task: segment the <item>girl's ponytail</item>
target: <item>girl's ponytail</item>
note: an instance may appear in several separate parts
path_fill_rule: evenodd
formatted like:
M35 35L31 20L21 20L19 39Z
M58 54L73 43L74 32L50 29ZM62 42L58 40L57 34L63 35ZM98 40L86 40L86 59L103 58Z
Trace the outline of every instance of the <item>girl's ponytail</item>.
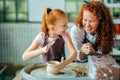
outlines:
M45 32L43 33L48 34L48 26L47 23L48 25L48 21L49 13L50 13L52 9L50 8L46 8L44 11L44 13L42 19L42 32Z

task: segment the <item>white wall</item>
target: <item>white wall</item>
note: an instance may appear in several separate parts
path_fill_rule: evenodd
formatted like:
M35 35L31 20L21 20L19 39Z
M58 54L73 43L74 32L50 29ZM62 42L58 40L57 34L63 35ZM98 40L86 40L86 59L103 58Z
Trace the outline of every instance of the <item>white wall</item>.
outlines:
M29 21L41 21L41 20L43 13L44 9L47 7L49 7L53 9L56 8L58 8L65 11L65 0L28 0L29 7L28 5L29 9Z

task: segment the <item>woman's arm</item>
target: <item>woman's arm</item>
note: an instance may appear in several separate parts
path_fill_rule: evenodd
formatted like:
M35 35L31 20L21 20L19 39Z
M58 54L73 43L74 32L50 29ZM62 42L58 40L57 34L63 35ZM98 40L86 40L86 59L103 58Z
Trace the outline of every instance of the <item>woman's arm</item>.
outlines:
M83 43L85 33L84 30L85 29L81 29L75 25L71 28L70 34L71 38L71 39L73 43L73 45L74 45L77 52L77 60L81 60L80 57L80 50L83 44L82 41ZM82 59L83 59L83 58L82 57Z
M81 29L75 25L71 28L70 35L71 39L73 44L74 45L76 50L78 51L76 52L79 52L81 47L82 47L83 43L82 44L84 37L85 33L83 29Z

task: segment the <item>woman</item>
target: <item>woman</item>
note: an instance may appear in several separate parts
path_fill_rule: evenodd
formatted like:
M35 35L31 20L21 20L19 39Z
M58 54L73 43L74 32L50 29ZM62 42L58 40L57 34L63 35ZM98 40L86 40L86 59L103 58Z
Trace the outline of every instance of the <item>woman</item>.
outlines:
M85 2L85 4L83 4L77 17L76 16L75 24L72 28L70 33L71 35L72 40L75 47L78 53L77 60L84 61L88 60L87 59L87 55L90 54L94 54L99 52L99 53L101 52L103 54L109 54L112 50L114 43L115 34L115 30L113 22L112 17L108 9L102 2L96 1L91 1L89 2Z

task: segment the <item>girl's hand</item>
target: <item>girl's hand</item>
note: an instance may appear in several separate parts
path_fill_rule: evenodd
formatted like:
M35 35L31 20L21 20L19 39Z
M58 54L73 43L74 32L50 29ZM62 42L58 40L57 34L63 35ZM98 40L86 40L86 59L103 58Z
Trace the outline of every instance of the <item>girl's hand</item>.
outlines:
M46 53L48 52L50 48L55 42L56 41L53 42L48 44L44 47L43 48L43 52Z
M61 58L61 63L56 65L55 67L57 70L61 70L64 69L65 65L64 57Z

